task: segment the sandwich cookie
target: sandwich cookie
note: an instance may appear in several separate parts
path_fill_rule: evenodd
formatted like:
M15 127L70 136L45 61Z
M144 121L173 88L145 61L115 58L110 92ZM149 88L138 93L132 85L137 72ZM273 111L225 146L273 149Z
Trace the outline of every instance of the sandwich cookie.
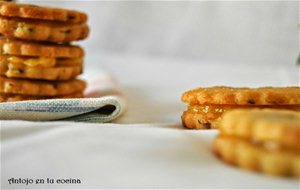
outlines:
M282 176L288 176L300 178L300 145L299 141L300 137L300 112L296 111L267 109L239 109L235 110L232 110L225 113L220 123L220 134L214 141L213 146L213 150L220 159L228 163L245 169L258 171L269 175Z
M300 110L300 87L273 87L251 88L238 88L219 86L215 86L217 87L201 88L194 89L186 92L182 95L182 101L188 104L188 109L182 114L182 122L185 127L193 129L205 129L218 128L218 123L224 113L230 110L241 108L247 109L258 108L286 109L291 110Z

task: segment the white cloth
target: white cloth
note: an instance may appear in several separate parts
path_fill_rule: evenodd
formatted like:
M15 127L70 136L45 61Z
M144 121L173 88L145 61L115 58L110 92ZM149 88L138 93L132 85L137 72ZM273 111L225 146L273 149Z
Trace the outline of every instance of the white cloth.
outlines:
M125 125L121 124L100 124L53 122L42 123L22 122L13 122L3 121L2 126L2 182L2 188L52 188L60 189L65 188L93 188L98 189L103 188L107 189L116 188L224 188L232 189L237 188L283 189L298 188L299 181L282 178L270 177L236 168L223 163L215 157L211 150L211 143L217 132L213 131L199 131L183 129L180 125L138 124ZM55 179L80 179L81 184L33 184L29 185L17 184L8 185L8 179L13 178L45 179L50 178Z
M3 189L8 188L100 188L222 188L231 189L235 188L286 189L296 189L300 186L298 180L266 176L258 173L242 170L224 163L217 159L211 151L212 141L218 131L198 131L184 129L181 125L180 117L182 112L186 107L180 100L181 94L188 89L200 86L222 85L243 86L275 86L298 85L298 78L299 74L296 67L271 67L262 65L258 67L207 62L198 63L191 61L182 60L156 59L143 57L115 55L115 54L98 56L94 54L87 57L87 62L96 62L116 78L128 100L128 110L119 118L108 124L100 124L65 122L37 122L15 121L1 121L1 185ZM28 185L7 183L12 178L47 179L80 179L81 184L32 184ZM89 64L83 77L87 78L94 69Z

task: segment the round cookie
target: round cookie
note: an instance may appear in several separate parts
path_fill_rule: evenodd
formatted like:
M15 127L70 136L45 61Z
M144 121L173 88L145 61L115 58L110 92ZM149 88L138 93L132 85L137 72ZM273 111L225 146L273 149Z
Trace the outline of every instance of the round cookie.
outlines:
M1 16L10 17L15 17L33 19L37 19L54 21L58 21L76 23L83 23L87 21L87 15L84 13L79 11L63 9L59 8L45 7L34 5L27 4L15 3L0 2L0 14Z
M72 45L55 44L49 43L43 43L41 42L37 43L33 42L16 40L14 39L0 38L0 53L4 55L8 55L29 56L47 57L60 58L79 58L84 56L84 51L80 46Z
M0 77L0 93L11 94L29 95L40 96L55 96L71 94L77 92L81 92L85 89L86 85L86 82L78 79L75 79L67 81L58 81L60 82L54 81L39 81L35 80L17 79L8 78L4 77Z
M183 126L187 127L185 128L196 129L206 129L217 128L217 124L222 113L223 112L215 112L215 109L209 106L204 106L198 105L196 106L189 106L187 110L183 112L182 117L181 116Z
M223 114L229 111L237 109L254 109L252 108L258 109L256 108L263 109L268 108L276 110L283 110L287 109L289 110L300 111L300 105L274 105L258 106L244 105L246 106L238 105L234 105L236 106L230 105L191 105L190 107L189 105L187 110L183 112L181 119L182 119L182 123L186 128L195 129L218 129L219 127L220 121L222 118Z
M0 33L5 36L11 38L23 39L24 40L43 41L61 43L65 43L73 41L85 39L89 33L89 27L85 24L67 24L59 22L54 22L35 20L28 20L16 18L8 18L0 17Z
M245 140L228 136L220 135L214 141L213 146L213 150L221 159L230 164L236 165L242 168L250 170L257 170L269 175L282 176L291 176L295 177L300 178L300 158L299 154L281 149L269 150L260 146L251 143Z
M0 55L0 74L9 78L25 78L32 79L55 80L67 80L72 79L82 73L83 63L82 58L68 59L62 59L48 58L36 57L30 58L26 57L10 56Z
M265 109L237 109L235 110L229 111L224 114L222 119L220 122L219 128L222 134L233 136L241 138L247 139L254 142L262 144L271 142L288 149L300 152L300 112L298 111L281 110Z
M19 101L32 100L36 100L53 99L58 99L75 98L83 98L83 92L78 92L74 93L65 95L55 96L38 96L28 95L12 94L8 94L0 93L0 102L10 102Z
M182 101L190 104L191 105L200 105L198 104L207 105L215 104L236 105L281 105L296 104L300 104L300 87L273 87L251 88L237 88L221 86L214 86L216 87L203 88L199 88L195 89L185 92L182 96Z

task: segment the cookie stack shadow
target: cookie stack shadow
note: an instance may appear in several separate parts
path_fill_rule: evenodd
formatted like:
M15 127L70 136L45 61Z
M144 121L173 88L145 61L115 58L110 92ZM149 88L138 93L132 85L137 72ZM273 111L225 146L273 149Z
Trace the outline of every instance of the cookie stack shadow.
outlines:
M85 39L89 33L89 28L87 25L87 15L82 12L70 10L14 3L0 2L0 32L1 36L0 43L0 102L28 100L64 98L78 98L83 97L83 93L86 86L85 81L76 78L83 72L83 66L84 50L79 46L70 44L71 42Z

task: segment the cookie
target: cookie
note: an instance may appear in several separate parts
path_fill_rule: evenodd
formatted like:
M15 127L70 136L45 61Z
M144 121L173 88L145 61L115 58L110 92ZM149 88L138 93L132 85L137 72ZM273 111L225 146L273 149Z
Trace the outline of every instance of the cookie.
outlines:
M14 39L0 38L0 53L4 55L30 56L47 57L47 58L51 57L56 58L80 58L84 56L84 51L81 47L73 45L54 44L50 43L37 43L33 42L16 40Z
M280 106L282 105L268 106L244 106L218 105L195 105L191 106L188 106L187 110L183 112L181 119L182 119L182 123L186 128L195 129L218 129L219 127L219 123L221 119L223 114L231 110L240 109L240 108L245 109L262 108L260 109L267 108L273 109L276 110L291 110L300 111L300 105L288 105Z
M85 24L67 24L59 22L54 22L35 20L28 20L16 18L10 18L0 17L0 33L5 36L10 38L14 38L26 40L41 41L45 41L59 43L65 43L73 41L85 39L89 33L89 27Z
M187 103L190 105L200 105L198 104L205 105L217 104L234 105L279 105L300 104L300 87L273 87L251 88L237 88L221 86L217 86L215 87L203 88L199 88L195 89L185 92L182 96L182 101Z
M8 56L0 55L0 74L9 78L23 78L32 79L55 80L67 80L72 79L82 73L83 63L81 58L70 59L66 59L44 58L43 57L37 58L33 58L13 56Z
M224 161L242 168L250 170L255 170L269 175L280 176L291 176L295 177L300 178L300 155L294 152L287 151L283 149L267 149L259 145L253 144L241 138L236 138L228 136L220 135L214 140L213 147L213 151Z
M300 110L300 87L274 87L252 88L240 88L224 87L216 86L218 87L200 88L188 91L182 95L182 101L188 103L188 110L185 111L182 116L182 122L185 127L193 129L203 129L218 128L218 123L224 113L230 110L241 108L251 109L252 108L266 108L279 109Z
M208 129L215 128L217 127L217 123L224 109L214 108L214 106L210 106L202 105L204 106L199 105L195 106L189 106L187 110L183 112L181 119L182 119L182 123L186 128L195 129Z
M83 98L83 92L78 92L74 93L65 95L55 96L40 96L28 95L12 94L8 94L0 93L0 102L10 102L19 101L32 100L36 100L53 99L58 99L75 98Z
M0 53L0 61L6 64L17 64L15 65L21 64L30 67L41 67L48 68L58 66L82 66L83 64L83 59L81 58L62 58L42 57L29 57L23 56L5 55L1 55Z
M234 136L258 143L263 145L269 143L276 144L281 147L291 150L296 151L300 153L300 111L279 110L265 109L238 109L229 111L224 114L219 126L221 133L225 135Z
M86 85L85 81L79 80L80 79L75 79L67 81L39 81L35 80L17 79L8 78L4 77L0 77L0 93L11 94L29 95L40 96L54 96L65 95L83 91L85 89Z
M75 23L83 23L87 21L87 16L85 13L78 11L64 9L58 8L46 7L42 7L40 6L27 4L13 3L0 2L0 14L1 16L10 17L15 17L33 19L47 20L54 21L68 22Z

